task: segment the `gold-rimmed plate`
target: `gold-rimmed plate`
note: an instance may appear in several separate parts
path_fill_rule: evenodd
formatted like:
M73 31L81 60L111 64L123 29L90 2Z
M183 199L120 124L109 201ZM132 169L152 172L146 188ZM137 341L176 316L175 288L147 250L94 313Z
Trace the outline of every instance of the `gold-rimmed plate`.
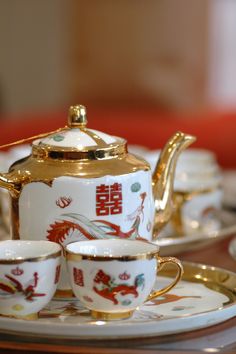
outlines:
M92 339L96 340L105 339L145 337L167 335L191 331L220 323L229 319L236 315L236 274L224 269L184 262L184 275L182 281L173 289L167 294L147 303L138 309L130 319L108 322L100 321L96 321L91 318L88 310L83 307L78 300L69 299L65 300L56 299L50 302L47 307L42 310L38 320L28 321L0 317L0 333L14 333L18 335L36 335L43 338L84 339ZM174 276L174 269L170 268L165 268L157 278L158 287L162 287L167 282L169 282L169 278Z
M216 212L221 225L219 229L212 231L200 231L190 235L157 238L154 242L158 244L160 248L161 255L176 255L187 251L185 250L191 251L197 249L203 248L209 245L233 235L236 235L236 212L231 212L223 209Z

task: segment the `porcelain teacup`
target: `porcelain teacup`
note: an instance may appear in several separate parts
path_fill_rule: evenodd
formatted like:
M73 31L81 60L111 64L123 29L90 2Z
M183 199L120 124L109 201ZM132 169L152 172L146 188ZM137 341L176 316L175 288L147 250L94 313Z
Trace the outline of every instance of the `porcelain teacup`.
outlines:
M155 244L146 241L136 240L112 239L110 240L102 240L80 241L72 243L66 246L66 256L69 275L71 286L75 295L91 312L91 316L96 319L109 320L122 319L130 317L137 307L141 306L145 302L157 297L167 292L176 285L182 276L183 270L181 263L178 259L171 257L159 257L159 247ZM176 278L171 281L169 285L159 290L153 290L158 269L168 263L172 263L177 267Z
M59 278L61 253L61 246L55 243L48 241L34 241L12 240L0 241L0 315L17 318L26 319L36 319L40 310L51 300L55 292Z
M211 232L219 230L221 226L217 213L222 207L223 192L222 187L222 175L220 167L217 162L216 156L212 151L203 149L190 148L182 153L177 163L174 184L174 189L173 198L175 209L169 222L159 236L180 236L196 234L200 232ZM145 153L145 157L150 164L154 171L154 159L160 152L155 150L154 152Z

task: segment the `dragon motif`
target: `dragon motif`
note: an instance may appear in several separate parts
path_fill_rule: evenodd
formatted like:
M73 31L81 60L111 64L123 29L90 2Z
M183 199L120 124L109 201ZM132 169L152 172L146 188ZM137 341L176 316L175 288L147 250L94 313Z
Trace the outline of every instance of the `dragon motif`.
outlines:
M41 297L47 295L43 293L36 293L35 290L38 284L38 274L36 271L33 275L32 285L31 283L24 288L20 281L9 275L5 274L5 278L8 280L0 279L0 297L3 296L12 296L23 295L27 301L33 301L35 297Z
M51 241L56 242L63 245L67 238L76 232L76 240L85 239L89 240L94 239L122 238L127 239L145 239L139 235L139 227L141 220L141 215L143 215L144 201L146 197L146 193L143 193L140 195L141 199L141 205L131 214L128 217L129 220L134 221L133 222L129 231L125 232L122 231L120 226L106 220L90 220L83 215L75 213L62 214L63 219L54 223L50 225L50 227L47 231L47 239Z
M93 290L99 295L111 301L116 305L120 303L116 297L120 294L122 297L128 295L133 295L136 299L139 295L138 291L138 287L144 287L144 274L140 274L135 277L134 283L133 285L125 284L126 283L117 284L113 281L115 280L111 278L111 276L103 272L103 270L99 270L96 275L94 279L94 283ZM130 304L131 302L132 301L127 299L121 302L123 305Z

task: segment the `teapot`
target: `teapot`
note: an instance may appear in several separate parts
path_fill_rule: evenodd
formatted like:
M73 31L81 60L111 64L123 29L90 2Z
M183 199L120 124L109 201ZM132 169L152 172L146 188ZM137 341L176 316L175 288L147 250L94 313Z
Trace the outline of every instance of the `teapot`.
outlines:
M10 192L12 238L29 240L44 239L59 243L63 247L69 243L80 240L119 238L128 239L143 239L152 240L169 220L173 209L172 196L175 169L178 155L194 141L195 137L178 132L172 136L163 149L153 173L148 162L141 158L128 152L127 143L125 139L87 128L87 119L86 108L80 104L69 108L68 122L66 126L55 131L20 141L19 143L33 140L31 155L15 162L10 168L8 173L0 173L0 187L5 188ZM70 287L66 274L66 270L62 270L57 294L65 295Z

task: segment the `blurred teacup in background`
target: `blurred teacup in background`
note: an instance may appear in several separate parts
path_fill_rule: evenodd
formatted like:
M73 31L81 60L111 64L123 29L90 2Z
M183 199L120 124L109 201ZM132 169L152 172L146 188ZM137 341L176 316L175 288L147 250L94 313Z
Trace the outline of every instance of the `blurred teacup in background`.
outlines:
M183 271L182 265L178 259L171 257L159 257L159 247L146 241L115 239L103 240L79 241L66 245L66 256L71 286L75 295L91 312L92 318L107 320L115 320L127 318L131 316L137 307L141 306L145 302L157 297L167 292L175 286L181 278ZM158 269L168 263L173 264L177 267L176 278L165 287L159 290L153 290Z
M30 145L22 145L12 148L6 152L1 152L0 155L0 171L3 172L7 172L12 164L18 160L25 157L29 155L31 151ZM10 200L9 193L6 189L0 188L0 223L2 223L6 231L9 233L10 229ZM1 236L0 234L0 238L1 240Z
M26 319L36 319L40 310L51 300L56 290L59 278L61 255L61 248L58 244L48 241L33 241L11 240L0 241L0 315L17 318Z
M160 237L191 235L200 232L211 232L219 230L221 226L221 222L218 217L217 213L222 207L223 196L222 181L222 173L214 153L208 150L202 149L190 148L181 154L177 162L174 184L174 195L173 197L175 210L168 225L160 232ZM154 171L156 156L161 153L159 150L146 152L144 148L143 156L150 164ZM143 152L140 148L139 152Z

